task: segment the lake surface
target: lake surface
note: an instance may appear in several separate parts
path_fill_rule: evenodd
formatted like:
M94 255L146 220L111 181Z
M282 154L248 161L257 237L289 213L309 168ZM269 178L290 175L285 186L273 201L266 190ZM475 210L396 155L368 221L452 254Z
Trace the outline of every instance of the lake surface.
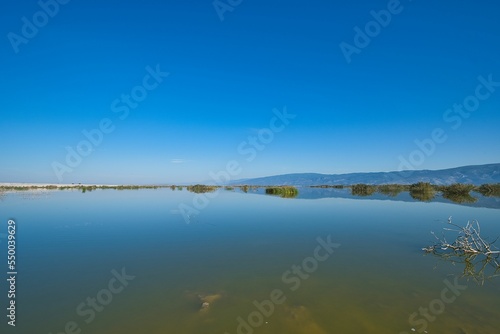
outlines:
M7 220L14 219L17 224L17 327L11 329L2 313L1 333L214 333L303 333L312 334L335 333L411 333L415 332L442 333L497 333L500 326L500 279L486 280L484 286L460 277L465 267L423 253L420 249L435 242L429 231L441 231L450 215L457 224L463 225L469 220L480 220L482 235L494 239L500 235L500 210L496 208L467 206L441 202L430 203L367 198L302 198L288 199L265 195L221 190L186 220L178 213L180 203L192 207L195 193L166 189L151 190L98 190L84 193L74 190L4 194L0 199L0 257L6 257ZM1 280L0 302L4 313L7 306L7 281ZM6 265L2 265L3 276L7 271ZM202 309L203 301L210 305Z

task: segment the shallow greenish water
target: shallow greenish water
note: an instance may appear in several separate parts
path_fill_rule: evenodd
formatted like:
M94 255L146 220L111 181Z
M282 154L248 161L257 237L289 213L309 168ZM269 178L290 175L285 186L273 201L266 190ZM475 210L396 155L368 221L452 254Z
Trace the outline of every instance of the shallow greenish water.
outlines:
M6 220L14 218L18 227L17 327L13 330L3 320L2 331L22 333L64 333L66 324L73 322L82 333L309 333L399 333L403 332L454 333L499 333L500 281L492 279L481 286L465 279L455 280L465 268L422 253L421 248L433 242L431 231L439 231L450 215L458 225L473 219L480 220L483 234L493 239L500 234L500 209L434 202L430 203L357 198L307 198L287 199L257 194L222 191L187 222L176 211L181 203L192 206L195 194L167 189L122 191L102 190L83 193L76 191L55 191L29 194L8 192L0 201L1 233L6 233ZM123 270L131 277L120 292L110 292L110 281ZM445 297L454 301L443 303L442 292L449 284L462 285L457 294L448 291ZM340 244L331 255L318 239ZM2 279L0 302L5 311L7 286ZM0 239L1 257L7 256L5 239ZM87 305L88 298L96 298L99 311ZM427 318L419 314L419 308L432 307ZM281 292L278 303L271 302L271 292ZM307 266L299 273L293 271L293 265ZM210 301L208 308L201 309L203 301ZM260 311L256 304L265 306Z

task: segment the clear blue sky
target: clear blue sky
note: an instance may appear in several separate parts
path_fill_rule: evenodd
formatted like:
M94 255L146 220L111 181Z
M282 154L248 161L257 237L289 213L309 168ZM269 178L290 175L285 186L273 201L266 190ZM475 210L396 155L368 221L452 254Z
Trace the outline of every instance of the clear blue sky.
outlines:
M414 141L432 138L433 129L442 128L447 139L421 155L413 154L413 167L421 170L499 162L500 86L478 89L483 98L468 118L445 112L456 103L473 102L480 76L500 83L500 4L496 0L474 1L401 1L398 8L393 1L301 1L243 0L219 16L211 0L73 1L60 5L53 17L39 13L42 9L36 1L21 0L4 3L0 16L2 39L0 46L1 89L0 122L0 182L175 183L211 180L208 173L224 170L228 161L236 160L241 168L233 179L297 172L335 173L397 170L402 168L401 158L410 159L417 146ZM249 145L245 154L238 153L238 146L270 125L274 108L281 110L286 106L287 112L297 116L250 160ZM355 47L355 27L376 29L370 10L380 11L390 6L394 12L387 26L371 31L370 44L360 47L346 59L341 47L343 42ZM69 147L76 150L78 144L86 139L81 131L97 129L102 119L109 119L114 130L96 139L87 156L69 166L66 161ZM159 65L160 71L170 73L157 86L153 78L147 79L147 97L132 108L120 101L122 94L141 93L142 80ZM39 26L37 34L23 25L36 19Z

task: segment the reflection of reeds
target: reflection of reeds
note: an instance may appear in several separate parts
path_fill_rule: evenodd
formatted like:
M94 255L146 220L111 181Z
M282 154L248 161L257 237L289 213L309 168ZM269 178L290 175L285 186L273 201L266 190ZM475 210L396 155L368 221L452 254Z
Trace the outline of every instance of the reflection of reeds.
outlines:
M475 203L477 200L478 199L472 196L468 193L464 194L460 194L450 193L443 192L443 197L448 199L456 203Z
M154 189L163 188L167 186L145 185L122 185L118 186L108 185L90 185L74 184L72 185L33 185L11 186L0 186L0 190L5 191L17 191L42 190L79 190L83 193L88 192L99 189L127 190L150 189Z
M484 196L491 197L500 197L500 183L496 183L498 184L484 184L480 186L475 188L474 190L480 193Z
M500 183L494 184L484 184L478 187L470 184L463 184L457 183L449 185L433 185L428 182L419 182L411 185L395 184L389 184L381 185L357 184L349 186L337 185L318 185L310 186L310 188L334 188L341 189L350 186L352 195L361 196L369 196L376 192L389 196L394 197L404 191L408 191L413 199L421 201L430 201L435 198L436 192L441 192L443 197L457 203L474 203L478 199L470 195L470 191L475 191L480 193L484 196L493 196L500 197Z
M414 184L410 185L409 190L410 194L412 198L421 201L429 201L433 199L435 195L435 190L433 186L429 183L425 182L421 182Z
M212 186L204 185L196 184L198 185L188 186L187 185L187 190L191 192L197 193L201 193L214 192L221 187L217 186Z
M351 186L351 191L352 195L363 196L369 196L376 192L377 188L377 187L373 185L361 184L356 184Z
M337 185L314 185L309 188L333 188L337 189L350 188L352 195L361 196L369 196L377 192L393 197L404 191L408 191L413 199L421 201L431 201L435 196L436 192L441 192L443 197L457 203L474 203L478 199L470 195L470 191L474 191L489 197L500 197L500 183L494 184L484 184L480 186L476 186L469 184L433 185L427 182L420 182L411 185L393 184L378 185L356 184L351 186ZM84 192L90 192L97 189L130 190L168 188L172 190L182 190L185 188L189 191L197 193L213 192L222 187L218 186L201 185L183 186L170 185L166 186L150 185L85 185L81 184L61 185L0 185L0 191L26 191L39 189L52 190L68 190L75 189ZM266 193L268 194L291 198L298 196L298 191L295 187L289 186L278 186L276 187L266 187ZM255 192L262 186L238 185L236 186L225 186L225 189L233 191L236 187L246 193L250 191ZM267 189L277 189L268 192Z
M298 196L298 189L292 186L280 186L278 187L266 187L265 192L266 194L271 195L279 196L283 198L294 198Z
M80 189L81 189L82 193L84 193L87 191L91 192L91 191L99 189L107 190L105 189L119 190L121 191L126 190L130 190L149 189L153 189L164 188L164 186L146 185L130 185L108 186L100 186L93 185L89 186L79 186L75 188Z
M497 257L491 255L489 256L481 256L477 254L472 254L468 253L464 254L447 254L433 251L432 254L441 260L452 263L454 265L459 264L463 264L464 268L462 273L462 277L474 280L479 285L483 285L485 280L489 280L500 276L500 266L498 266L498 261Z
M395 184L388 184L384 185L379 185L376 190L380 193L393 197L397 196L400 193L404 191L408 191L409 190L409 186L405 185Z
M454 184L446 186L435 186L436 190L441 191L444 198L446 198L454 202L459 203L473 203L477 201L477 199L473 197L468 193L475 188L473 185L467 184L460 184L456 183L458 184Z

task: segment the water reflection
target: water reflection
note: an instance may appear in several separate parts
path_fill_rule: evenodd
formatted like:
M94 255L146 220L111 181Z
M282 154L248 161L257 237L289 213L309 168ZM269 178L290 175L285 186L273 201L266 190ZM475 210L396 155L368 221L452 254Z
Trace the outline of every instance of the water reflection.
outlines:
M50 191L50 196L27 202L19 193L8 193L0 204L3 222L12 214L21 224L22 252L19 259L27 282L22 289L23 322L18 326L21 333L56 333L70 319L77 320L75 306L102 289L112 268L125 267L138 276L133 286L113 302L86 331L93 334L116 333L236 333L238 317L246 317L255 311L254 301L262 302L275 289L283 289L283 273L296 266L312 268L308 259L315 249L317 236L330 235L344 245L330 260L323 262L314 273L301 270L301 284L274 313L255 333L399 333L413 311L436 296L442 288L443 277L450 274L451 265L440 260L440 270L433 271L434 259L422 256L421 248L428 241L435 219L453 214L459 222L471 217L480 220L490 235L500 235L500 226L496 224L500 211L467 207L422 203L413 199L408 191L386 188L388 195L380 192L361 197L352 194L351 188L316 188L300 187L295 200L265 195L265 187L237 187L204 194L212 201L197 215L188 214L190 224L182 223L182 216L170 214L182 204L194 206L193 199L202 195L175 188L120 191L105 189L83 193L79 190ZM498 287L486 284L455 304L457 312L445 312L433 324L433 333L450 333L458 326L472 333L475 326L488 326L482 333L497 333L500 323L494 312L498 311ZM480 272L481 258L454 259L461 272L473 262ZM484 269L485 279L497 273L488 263ZM337 197L339 199L309 200L309 198ZM434 200L450 201L437 195ZM6 244L0 233L0 246ZM300 275L287 276L297 281Z
M304 199L339 198L385 200L408 202L430 202L449 203L475 207L493 208L497 209L500 208L500 197L496 196L485 196L480 193L475 191L465 194L454 194L437 191L432 188L422 187L415 187L410 190L410 186L391 185L377 186L376 191L373 191L373 185L367 188L358 186L353 188L345 187L339 188L313 187L303 187L299 188L299 195L295 198ZM263 193L262 189L256 193Z
M266 194L271 195L278 196L284 198L296 198L299 194L299 192L297 188L290 186L284 186L280 187L266 187L265 192Z
M435 189L434 188L431 184L422 182L420 182L416 184L412 184L409 188L409 191L412 198L421 201L430 201L435 197L436 193Z
M360 184L356 184L352 186L351 187L351 191L352 195L361 196L369 196L376 192L377 191L377 187L372 185Z
M483 285L486 280L491 280L500 276L500 265L498 261L498 256L485 256L481 254L449 254L441 253L437 251L432 251L430 254L436 257L441 261L448 262L460 268L463 268L461 277L468 279L471 279L479 285ZM436 268L439 264L436 264Z

